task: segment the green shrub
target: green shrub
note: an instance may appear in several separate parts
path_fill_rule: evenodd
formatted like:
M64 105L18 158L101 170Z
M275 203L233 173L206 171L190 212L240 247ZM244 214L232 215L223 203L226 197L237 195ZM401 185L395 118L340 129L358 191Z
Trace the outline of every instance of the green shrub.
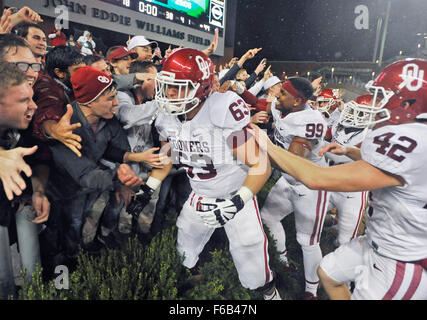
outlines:
M177 289L181 282L188 281L189 274L181 264L181 260L175 248L176 238L176 228L172 227L155 237L148 246L144 246L135 238L129 239L125 246L122 250L103 250L99 256L93 256L83 252L79 255L77 270L70 275L69 289L56 290L54 279L48 283L43 283L40 270L34 275L31 283L25 282L19 295L19 299L34 299L38 300L57 299L86 300L106 299L117 300L150 299L179 299Z
M241 286L235 267L228 249L228 241L224 229L216 230L200 256L200 266L199 271L202 277L201 281L195 281L189 270L182 266L182 259L176 250L177 230L175 226L176 214L166 218L165 229L148 244L142 244L135 238L128 239L123 245L121 250L103 250L99 256L94 256L84 252L80 254L76 271L69 276L69 290L55 288L55 280L43 283L41 269L36 270L31 283L24 283L17 299L34 300L159 300L165 299L170 300L192 299L199 300L235 300L262 299L262 295L255 291L246 289ZM282 220L287 240L288 258L294 269L290 272L285 270L279 258L274 241L265 226L265 230L269 243L268 248L271 268L276 272L276 285L283 299L300 299L304 291L304 274L302 253L296 238L294 216L293 213ZM324 255L334 250L332 243L337 232L329 229L323 231L320 244ZM268 193L276 181L277 177L269 180L257 196L261 208ZM319 292L319 299L328 299L321 288Z

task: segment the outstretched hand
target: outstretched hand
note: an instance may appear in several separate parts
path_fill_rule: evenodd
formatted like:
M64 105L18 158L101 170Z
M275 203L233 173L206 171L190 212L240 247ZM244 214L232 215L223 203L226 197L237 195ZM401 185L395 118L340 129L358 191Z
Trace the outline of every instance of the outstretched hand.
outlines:
M10 32L13 27L11 19L11 10L9 9L4 9L2 17L0 19L0 34L3 34L10 33Z
M14 194L20 196L23 190L25 190L26 186L25 182L20 173L23 171L27 177L31 177L32 173L31 167L24 161L23 157L35 153L38 147L34 146L31 148L24 148L20 147L9 150L0 150L0 178L2 182L5 193L8 199L11 200L14 198Z
M211 43L208 48L204 49L203 52L208 56L209 56L215 52L218 46L219 29L217 28L215 28L215 32L214 37Z
M319 156L323 156L325 153L329 152L333 154L340 155L346 155L347 153L347 148L341 145L334 142L332 142L320 149L319 153L318 154Z
M12 25L15 26L20 23L23 22L37 24L43 22L43 20L37 12L26 6L23 6L19 11L12 15L11 16ZM9 10L13 10L17 8L9 8Z
M266 60L264 59L263 58L255 70L255 73L258 75L265 69L266 65Z
M61 142L70 149L79 157L81 157L80 148L81 150L81 138L79 135L73 134L73 130L74 130L82 126L78 123L72 124L70 123L73 112L71 105L67 104L67 111L58 122L47 127L46 128L46 132L53 138Z
M246 59L251 59L255 57L257 53L261 51L263 49L261 48L253 48L255 49L251 49L246 52L245 55L248 58Z

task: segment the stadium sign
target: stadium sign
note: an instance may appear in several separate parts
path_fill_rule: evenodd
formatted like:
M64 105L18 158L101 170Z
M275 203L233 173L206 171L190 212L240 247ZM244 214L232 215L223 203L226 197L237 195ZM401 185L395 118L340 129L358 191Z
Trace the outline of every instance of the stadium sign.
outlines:
M72 1L68 0L5 0L4 5L17 7L28 6L42 15L59 19L60 11L67 10L68 19L73 22L131 35L143 35L149 39L174 45L187 47L202 50L209 46L213 37L214 28L220 28L218 47L215 54L220 56L224 55L224 17L219 13L224 2L218 4L217 1L212 1L216 5L205 8L199 8L198 15L193 14L190 10L186 11L189 5L193 3L193 12L198 1L186 1L185 8L181 10L166 8L162 8L158 5L154 5L155 1L150 3L144 3L144 1L128 0L94 0L88 1L76 0ZM138 7L134 7L130 5L139 3ZM212 8L212 17L208 17ZM180 2L176 4L184 5Z

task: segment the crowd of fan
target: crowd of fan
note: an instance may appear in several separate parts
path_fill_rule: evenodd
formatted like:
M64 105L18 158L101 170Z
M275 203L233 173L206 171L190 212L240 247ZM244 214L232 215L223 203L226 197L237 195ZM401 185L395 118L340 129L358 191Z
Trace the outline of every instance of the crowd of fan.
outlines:
M56 265L64 264L73 269L80 249L95 253L103 248L116 249L121 246L116 234L138 233L145 242L161 230L164 216L170 206L175 211L181 208L191 190L185 172L179 167L174 168L144 209L136 225L132 224L131 217L126 211L137 190L136 186L147 179L152 168L163 166L158 152L160 145L158 135L152 123L158 112L154 100L156 75L162 68L161 62L176 49L168 48L163 57L156 42L150 41L141 35L134 36L125 44L109 48L105 57L95 53L96 45L88 31L76 41L67 39L59 26L49 33L40 26L42 18L27 6L14 13L12 9L5 9L0 21L0 105L0 177L2 182L0 204L0 285L3 297L15 293L15 289L10 245L17 242L23 267L28 281L38 265L42 266L48 279ZM263 59L251 74L244 69L245 62L258 56L261 48L247 50L244 55L216 68L214 91L235 90L251 106L253 122L271 129L269 103L278 96L282 83ZM109 111L112 116L101 113L103 102L112 100L114 109ZM216 50L218 34L204 51L209 56ZM25 122L17 121L18 109L25 113ZM112 77L115 84L102 92L103 87ZM316 79L316 86L320 89L320 80ZM136 175L128 175L131 169Z

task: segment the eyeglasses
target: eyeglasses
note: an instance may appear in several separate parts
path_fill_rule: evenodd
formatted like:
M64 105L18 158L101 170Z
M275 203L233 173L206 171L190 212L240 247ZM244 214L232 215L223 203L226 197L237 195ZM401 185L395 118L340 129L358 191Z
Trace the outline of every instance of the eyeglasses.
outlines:
M35 72L40 72L42 68L42 64L38 63L31 63L31 64L24 62L12 62L23 72L27 72L30 66L33 70Z

